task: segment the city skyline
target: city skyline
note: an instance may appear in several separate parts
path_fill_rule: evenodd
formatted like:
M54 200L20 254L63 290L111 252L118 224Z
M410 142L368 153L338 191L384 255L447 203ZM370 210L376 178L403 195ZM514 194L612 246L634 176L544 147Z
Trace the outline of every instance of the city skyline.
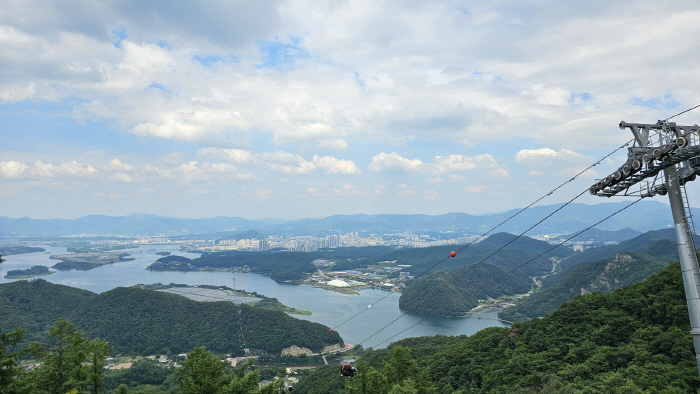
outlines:
M684 2L623 1L466 3L446 0L426 3L386 2L212 2L174 7L168 2L135 3L82 1L69 3L41 1L7 3L0 19L0 133L0 217L71 218L94 214L117 216L139 213L188 218L223 216L294 219L361 213L442 214L453 212L484 214L524 207L631 140L631 133L617 128L620 121L653 123L700 104L697 75L700 55L695 41L700 5ZM621 149L541 202L545 204L564 203L626 162L626 151ZM700 109L672 119L682 124L700 123ZM609 201L585 194L577 202L596 204ZM691 204L700 186L688 184Z

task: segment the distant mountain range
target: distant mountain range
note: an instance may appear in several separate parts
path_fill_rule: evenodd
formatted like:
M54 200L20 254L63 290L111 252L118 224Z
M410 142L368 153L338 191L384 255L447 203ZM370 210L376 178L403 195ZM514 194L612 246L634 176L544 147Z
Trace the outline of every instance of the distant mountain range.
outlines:
M161 235L171 237L198 234L204 234L218 238L229 236L252 229L266 235L281 235L285 234L308 235L355 232L376 233L401 232L454 232L456 237L463 234L481 234L506 220L520 209L515 209L503 213L480 215L472 215L465 213L450 213L442 215L367 214L337 215L321 218L309 218L291 221L279 219L254 220L237 217L220 217L197 219L187 219L145 214L135 214L117 217L101 215L93 215L72 219L41 219L0 217L0 238L40 238L75 235L116 236ZM631 229L632 234L621 234L623 240L642 232L663 228L673 225L669 205L656 201L642 201L599 225L597 229L608 231ZM593 205L571 204L532 230L528 235L549 234L570 234L586 227L624 207L628 202L615 202ZM522 232L563 204L532 207L501 226L498 230L515 234Z

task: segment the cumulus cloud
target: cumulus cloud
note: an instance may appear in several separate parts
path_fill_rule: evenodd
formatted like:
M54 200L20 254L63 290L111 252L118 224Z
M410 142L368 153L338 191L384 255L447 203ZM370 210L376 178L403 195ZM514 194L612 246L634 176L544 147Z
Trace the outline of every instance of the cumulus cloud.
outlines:
M213 156L228 160L234 163L240 163L240 164L253 162L252 161L256 158L256 154L250 151L240 149L236 149L230 148L231 149L216 148L211 147L207 148L203 148L198 150L198 154L202 156Z
M190 161L189 163L178 166L175 170L180 178L186 181L206 181L211 179L211 177L204 169L199 166L197 161Z
M99 173L97 169L91 165L74 161L64 163L57 165L50 162L45 163L40 160L31 165L15 161L0 162L0 174L5 177L11 178L24 177L32 177L50 178L59 176L76 177L88 177L93 176Z
M569 165L574 164L580 164L587 161L592 163L594 160L593 158L573 151L568 149L562 149L557 151L550 148L542 148L540 149L524 149L517 152L514 159L516 163L532 167L539 166Z
M356 186L350 184L346 184L340 189L336 188L332 189L336 196L357 195L364 195L365 193L357 188Z
M349 160L345 160L339 159L329 156L325 156L313 155L313 163L318 167L323 169L325 174L360 174L361 170L357 167L353 161Z
M396 171L419 172L425 170L425 165L421 160L415 159L408 159L401 156L395 152L390 153L382 152L381 153L373 157L369 166L370 170L375 171Z
M5 162L0 162L0 174L5 177L12 178L16 178L21 176L29 167L25 164L15 161L9 161Z
M463 172L470 171L476 168L478 159L476 159L458 154L451 154L447 156L436 156L433 165L432 172L434 175L452 172Z
M30 99L34 96L34 84L30 84L27 86L10 86L0 89L0 102L7 103L12 103Z
M238 172L236 167L228 163L214 163L206 162L202 164L202 168L206 171L212 173L234 173Z
M286 174L309 174L314 172L316 168L315 164L307 161L299 155L281 151L277 151L275 152L266 152L260 155L259 157L264 163L266 167L272 170Z
M687 58L693 47L683 39L700 30L693 22L700 14L696 4L642 2L624 15L637 23L620 30L621 16L611 12L615 7L566 7L552 2L506 7L494 3L471 4L467 13L450 2L337 4L333 7L284 2L252 4L214 2L173 11L166 6L82 3L70 12L52 3L5 6L0 21L0 59L7 70L0 96L5 102L38 99L59 101L76 96L81 99L69 103L76 118L114 121L122 129L138 135L192 141L224 140L231 134L269 132L276 143L308 142L324 149L348 149L346 138L372 133L372 138L383 143L444 138L462 144L511 138L508 133L492 133L492 129L517 130L520 137L551 141L559 146L579 140L591 146L609 137L600 133L600 127L623 108L665 112L666 106L654 106L655 91L671 91L678 102L694 104L698 83L693 82L694 70L677 63L661 62L638 68L646 53L656 53L662 58ZM660 28L676 22L690 27L681 31ZM641 86L639 80L652 81Z
M344 139L338 138L332 138L330 139L324 139L319 141L317 145L318 148L323 149L335 150L342 151L346 151L348 148L348 144Z
M180 164L185 160L186 156L186 154L182 152L176 151L174 151L170 153L163 156L162 159L165 162L169 164Z
M465 187L465 191L472 193L478 194L483 192L486 186L484 185L468 185Z
M136 179L127 173L123 172L118 172L110 178L118 182L131 183L137 182L136 181Z
M131 172L136 170L137 169L133 166L122 162L118 159L114 159L110 161L109 165L101 167L104 169L108 171L112 171Z
M272 193L272 191L267 189L256 189L255 192L256 197L263 200L265 199L269 199Z

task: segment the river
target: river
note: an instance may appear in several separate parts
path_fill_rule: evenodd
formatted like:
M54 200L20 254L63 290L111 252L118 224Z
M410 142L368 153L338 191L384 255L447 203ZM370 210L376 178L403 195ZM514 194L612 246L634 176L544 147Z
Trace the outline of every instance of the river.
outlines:
M306 285L278 283L268 277L254 273L202 272L177 272L147 271L146 267L162 256L157 255L155 251L169 251L174 255L196 258L199 254L181 252L176 245L148 245L140 249L127 250L135 260L105 265L89 271L57 271L51 275L37 277L53 283L66 285L101 293L117 287L131 286L136 284L177 283L192 285L225 285L233 288L235 279L235 288L276 298L288 306L313 312L311 316L292 315L298 318L320 323L330 327L336 327L361 311L363 312L338 327L337 331L347 343L356 344L362 343L364 347L384 348L391 342L408 337L440 335L471 335L484 328L494 326L510 326L497 320L497 311L483 312L468 318L426 317L401 311L398 306L399 293L393 293L370 309L366 307L388 295L388 291L373 289L362 290L359 295L347 295ZM50 259L49 255L66 253L65 247L43 246L47 252L3 256L5 262L0 265L0 283L13 282L3 278L7 271L17 269L26 269L35 265L52 266L59 261ZM395 322L382 331L373 336L376 332L397 318Z

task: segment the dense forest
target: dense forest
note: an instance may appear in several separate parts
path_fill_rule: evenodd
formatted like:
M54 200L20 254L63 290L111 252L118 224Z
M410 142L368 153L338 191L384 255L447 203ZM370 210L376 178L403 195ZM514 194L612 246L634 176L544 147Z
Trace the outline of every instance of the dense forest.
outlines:
M477 244L470 246L456 257L438 265L445 272L435 273L413 282L404 290L400 300L401 308L412 312L445 316L465 314L476 305L476 299L524 293L533 288L534 293L513 307L507 309L498 315L502 320L513 321L542 316L552 311L578 294L595 291L608 292L644 280L678 258L673 231L659 230L643 234L619 244L589 249L582 253L574 254L567 248L557 248L539 258L535 257L553 247L548 243L524 237L518 239L494 256L489 257L498 247L514 239L514 235L502 233L494 235ZM532 261L494 283L480 289L475 285L489 283L494 279L530 260ZM461 264L473 261L477 262L487 259L468 275L461 277L469 268ZM422 273L415 267L433 266L438 260L411 266L411 272ZM615 255L630 256L615 264ZM532 277L540 278L541 289L535 286ZM553 260L558 262L557 270L553 271ZM473 280L474 275L480 275L480 280ZM543 258L548 255L552 260Z
M541 282L543 287L518 304L499 313L499 317L508 321L513 321L539 317L553 311L562 304L572 299L575 295L597 291L608 293L618 288L638 282L647 278L679 258L673 230L660 230L646 233L620 244L590 249L561 261L561 272L545 277Z
M49 327L47 336L43 342L33 342L27 346L23 346L24 332L21 328L5 333L0 328L0 394L80 394L84 393L143 394L230 394L277 394L284 388L284 379L262 385L258 382L263 375L251 370L251 364L247 363L237 368L232 368L203 347L195 347L181 359L183 364L166 366L142 358L126 370L106 371L106 362L113 349L109 343L99 338L92 339L85 335L68 320L61 318ZM32 363L32 368L25 368L20 362L28 358Z
M667 266L669 263L645 254L629 252L620 252L614 257L604 259L581 265L563 280L552 287L537 292L526 298L515 306L507 308L499 313L499 318L509 321L527 320L536 317L540 317L555 310L564 303L569 301L578 295L596 292L609 293L616 289L636 283L647 278Z
M435 272L404 289L399 300L399 307L404 310L424 314L442 316L463 316L478 304L478 300L490 297L494 298L504 295L510 295L527 292L531 288L532 282L529 278L521 275L509 275L489 286L479 288L479 284L487 284L503 276L508 272L505 268L483 263L477 266L467 266L459 268L447 273L441 271Z
M295 392L312 394L363 393L484 393L696 393L700 385L679 263L675 263L640 283L619 289L610 294L596 293L577 297L541 319L515 323L510 329L497 327L485 329L469 337L425 337L402 340L383 350L369 350L356 364L358 375L350 379L333 378L331 368L325 368L313 373L294 387Z
M440 270L409 284L402 293L400 300L400 307L405 310L418 313L445 316L464 315L477 305L477 300L489 297L494 298L528 292L534 283L530 277L544 275L552 271L553 264L550 258L561 259L569 256L573 253L564 247L545 253L553 247L549 243L525 237L516 238L513 234L498 233L459 252L456 257L439 264ZM446 257L449 252L433 256L429 249L419 253L415 252L409 255L409 251L396 252L394 255L404 254L402 261L409 261L406 256L425 258L410 268L413 274L435 271L435 265ZM530 260L530 263L506 276L509 271ZM490 283L501 277L498 281L482 288L477 285ZM510 242L508 246L496 253L497 249Z
M324 346L343 343L338 333L319 324L293 318L282 312L274 311L226 302L197 302L177 295L138 288L118 288L99 294L37 279L32 281L19 281L0 285L0 328L6 332L23 327L27 341L35 341L46 336L47 325L62 316L69 319L86 334L108 340L117 353L146 355L158 353L166 354L187 352L197 346L204 346L218 353L242 354L245 347L271 353L280 353L282 348L294 345L320 351Z

